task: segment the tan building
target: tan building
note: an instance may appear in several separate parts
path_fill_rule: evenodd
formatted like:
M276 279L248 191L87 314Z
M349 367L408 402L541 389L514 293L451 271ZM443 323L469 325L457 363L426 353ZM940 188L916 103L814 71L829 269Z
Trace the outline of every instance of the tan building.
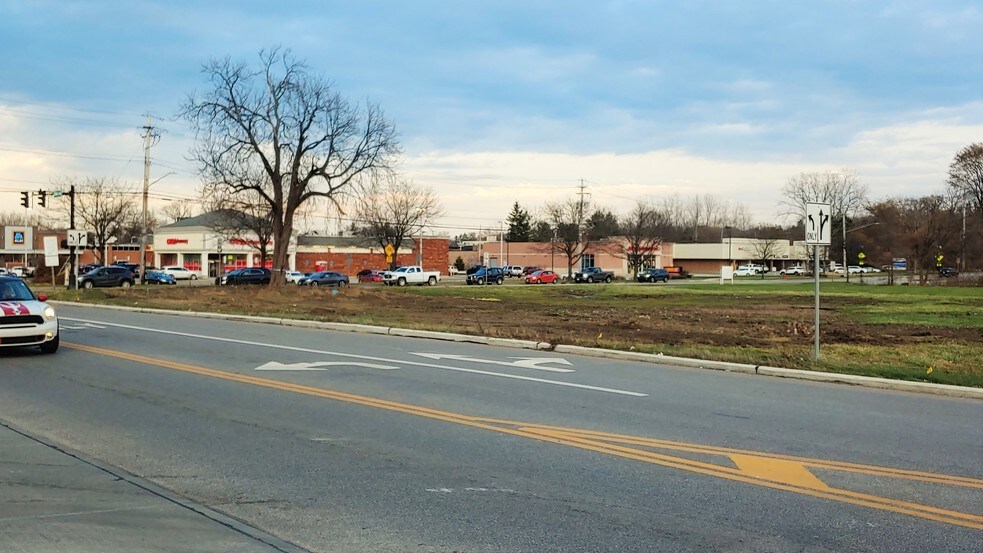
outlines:
M721 266L729 265L736 267L749 262L760 262L764 260L771 269L778 272L783 268L794 265L805 265L809 258L805 241L771 240L748 238L727 238L719 243L704 243L674 244L673 249L675 264L683 266L689 273L713 275L719 274Z

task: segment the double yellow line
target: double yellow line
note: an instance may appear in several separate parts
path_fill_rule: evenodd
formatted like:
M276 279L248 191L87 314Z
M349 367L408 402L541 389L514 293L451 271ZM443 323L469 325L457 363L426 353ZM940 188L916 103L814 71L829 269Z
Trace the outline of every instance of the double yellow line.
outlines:
M983 480L972 478L776 454L671 441L585 430L476 417L414 405L213 369L114 350L73 343L62 343L67 347L90 353L161 367L218 379L393 411L576 448L750 484L899 513L983 531L983 516L830 487L807 469L816 469L852 473L976 489L983 489ZM729 466L673 456L653 450L667 450L725 457Z

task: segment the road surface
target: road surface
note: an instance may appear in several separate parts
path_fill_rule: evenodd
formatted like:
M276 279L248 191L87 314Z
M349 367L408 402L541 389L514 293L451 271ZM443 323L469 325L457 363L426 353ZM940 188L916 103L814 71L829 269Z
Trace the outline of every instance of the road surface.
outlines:
M983 540L983 402L469 344L115 311L79 306L60 306L63 349L51 357L28 351L0 352L0 420L23 432L121 469L190 501L310 551L542 552L603 551L981 551Z

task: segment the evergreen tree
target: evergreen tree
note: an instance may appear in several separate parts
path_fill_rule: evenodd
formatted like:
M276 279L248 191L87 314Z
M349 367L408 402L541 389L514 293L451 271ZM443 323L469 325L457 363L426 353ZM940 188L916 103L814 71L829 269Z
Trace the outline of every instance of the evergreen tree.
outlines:
M508 233L506 234L505 239L510 242L526 242L530 241L531 225L531 218L528 212L520 207L519 203L515 202L507 220L509 227Z

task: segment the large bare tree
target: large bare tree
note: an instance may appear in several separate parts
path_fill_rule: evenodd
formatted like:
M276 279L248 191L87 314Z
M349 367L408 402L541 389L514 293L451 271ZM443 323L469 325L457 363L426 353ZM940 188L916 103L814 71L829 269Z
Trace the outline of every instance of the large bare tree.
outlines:
M200 214L200 203L193 200L180 200L170 202L160 209L160 213L166 224L173 223L183 219L190 218Z
M976 209L983 215L983 142L971 144L960 150L956 155L949 168L947 183L951 188L957 191L963 198L976 204Z
M136 217L136 195L132 188L114 179L102 178L88 178L81 181L63 180L55 185L66 190L74 184L76 192L75 209L76 227L89 233L93 240L88 244L94 251L96 258L105 264L104 251L110 240L123 241L127 229L127 223ZM63 213L66 217L70 208L68 201L63 201L59 208Z
M311 73L304 63L295 59L289 50L277 48L261 53L258 69L227 59L210 61L202 68L212 87L201 95L192 94L183 105L182 114L196 133L197 142L191 156L198 162L205 184L205 192L223 190L231 194L252 191L268 205L273 225L274 242L273 263L275 271L271 286L284 285L284 273L288 268L288 251L296 214L305 203L321 198L331 201L352 184L378 170L388 168L399 151L395 128L377 105L370 104L362 110L337 93L329 82Z
M376 175L360 194L357 200L355 221L353 225L356 234L374 239L383 248L389 244L394 248L390 263L390 269L396 269L398 261L398 251L404 240L419 234L426 225L443 214L439 200L430 187L416 184L393 173Z

